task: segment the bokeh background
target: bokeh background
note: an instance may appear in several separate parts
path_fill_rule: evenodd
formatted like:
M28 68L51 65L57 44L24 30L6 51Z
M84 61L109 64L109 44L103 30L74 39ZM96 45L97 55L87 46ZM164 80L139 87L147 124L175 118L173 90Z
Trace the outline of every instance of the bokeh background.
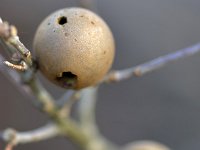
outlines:
M97 107L97 122L103 134L112 141L120 145L123 145L132 141L147 139L155 140L163 143L175 150L199 150L200 144L200 67L200 55L199 54L189 58L183 59L171 64L164 68L140 78L135 78L111 85L101 85ZM121 69L133 66L157 57L191 45L200 41L200 0L106 0L97 0L96 2L99 14L104 18L111 28L116 40L116 56L113 69ZM32 49L32 42L35 30L44 17L56 10L65 7L78 6L78 1L70 0L0 0L0 16L4 19L17 26L19 33L21 39L29 49ZM48 118L37 110L30 104L30 100L18 91L19 90L0 73L0 131L10 126L21 131L33 129L45 124ZM56 138L36 143L18 146L16 150L25 150L43 149L54 150L56 149L63 150L67 149L76 150L77 147L64 138ZM58 88L51 84L39 75L42 81L49 90L55 97L59 97L65 90ZM0 142L0 149L3 149L3 142ZM2 52L2 46L0 50Z

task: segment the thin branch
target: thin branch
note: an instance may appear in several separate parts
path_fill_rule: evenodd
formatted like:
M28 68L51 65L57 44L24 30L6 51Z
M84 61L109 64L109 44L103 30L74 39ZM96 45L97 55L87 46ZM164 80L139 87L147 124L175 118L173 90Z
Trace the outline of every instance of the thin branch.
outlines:
M28 68L25 62L22 61L19 65L14 64L9 62L10 61L4 61L4 64L7 66L16 70L23 71L27 70Z
M94 128L94 130L98 130L96 125L95 114L96 103L97 99L97 95L98 87L89 87L91 88L83 89L81 92L81 98L78 104L78 110L80 122L82 126L82 127L86 128L90 128L88 129L89 131L87 132L92 132L94 131L90 129L92 128L90 127Z
M19 74L17 74L15 70L12 70L4 66L3 63L0 63L0 72L4 75L16 85L17 85L17 89L21 89L22 93L26 92L32 97L30 94L31 92L37 99L37 101L34 101L38 109L39 109L46 113L58 127L61 131L62 135L69 137L69 139L71 139L81 147L85 149L87 149L86 148L90 142L88 138L82 131L79 127L76 122L69 118L63 118L60 114L59 116L59 111L56 106L54 100L51 96L35 78L33 78L23 86ZM0 62L2 62L5 60L0 54ZM15 78L18 77L20 78Z
M33 64L32 57L30 52L21 42L18 37L17 34L16 28L12 26L5 22L0 21L3 23L0 23L0 36L3 41L7 44L8 49L10 48L9 45L12 45L16 50L20 55L24 62L25 63L16 65L6 62L6 66L7 65L14 68L15 69L26 69L26 73L25 71L22 75L21 73L21 78L25 85L31 89L33 94L37 93L38 102L41 107L45 112L52 113L54 110L56 106L54 102L54 100L49 94L41 85L35 78L34 73L35 75L35 69L36 64ZM21 67L19 66L22 65Z
M167 55L159 57L146 63L139 65L138 66L122 70L117 71L113 71L106 76L104 80L104 82L116 82L131 78L132 76L140 77L150 72L154 71L163 67L169 63L180 59L183 58L194 55L195 54L200 52L200 43L197 44L192 46L184 49L179 50L173 53L171 53Z
M33 65L32 56L30 52L23 44L19 39L19 37L17 35L17 30L15 26L10 25L6 22L3 22L1 18L0 23L0 36L2 40L3 38L3 42L4 40L6 44L11 45L21 54L21 56L25 62L26 62L29 67Z
M56 105L52 97L51 96L36 79L34 79L29 83L28 83L33 93L36 97L42 106L38 107L39 109L44 111L52 120L59 128L62 134L63 135L68 137L76 143L81 147L85 149L90 141L89 140L88 138L79 127L77 123L70 118L65 118L62 116L60 114L59 110Z
M18 51L23 59L27 64L28 65L28 69L20 75L23 82L24 83L20 85L24 85L29 88L29 92L33 94L37 99L37 108L47 114L52 120L59 128L61 131L63 135L67 136L81 147L86 148L90 142L89 139L83 132L79 127L77 123L70 118L63 118L59 113L59 109L56 104L53 98L40 83L35 77L35 67L32 60L31 56L30 51L26 49L24 45L20 42L18 36L12 36L10 37L4 38L6 37L0 37L6 42L8 49L10 44L11 45L16 48L16 51Z
M55 110L56 108L57 110L55 102L53 98L40 83L37 79L33 78L31 81L26 83L29 87L32 92L33 95L37 98L37 102L36 103L39 109L40 109L46 113L50 115L50 114L53 115Z
M81 147L88 150L102 149L103 150L112 150L117 148L112 144L101 135L97 127L95 119L95 113L96 96L97 88L91 88L83 90L81 95L82 97L79 107L80 124L79 124L69 117L62 115L61 111L69 109L74 102L74 97L69 98L69 101L63 101L63 107L58 107L52 96L46 90L35 77L35 67L36 65L32 59L30 51L21 43L17 35L17 31L15 27L8 24L4 22L0 19L0 36L6 46L11 54L17 54L14 52L18 52L23 60L27 65L26 71L22 72L21 76L17 73L17 77L21 77L16 83L20 86L19 81L23 81L23 85L37 98L37 108L45 113L51 118L60 134L68 137L76 143ZM177 52L168 56L158 58L146 64L140 65L140 66L117 72L113 74L108 75L106 81L111 81L110 79L118 81L129 77L133 75L133 74L138 75L154 70L160 67L166 63L177 59L187 55L191 55L191 49L189 53L187 49L182 52ZM47 135L46 130L41 128L33 131L19 133L13 130L6 130L2 137L6 139L9 143L7 147L8 149L12 149L13 145L17 144L24 143L41 140L56 135L58 135L51 132ZM13 74L6 71L9 69L6 69L4 73L4 67L0 63L0 72L6 75L7 72L9 77L16 78L11 76ZM7 65L11 66L15 69L21 66L14 66L14 64L7 63ZM193 47L193 53L196 53L200 46L198 45L196 52ZM2 62L4 61L2 57ZM1 62L1 56L0 59ZM134 71L137 70L137 72Z
M3 62L5 61L5 59L0 53L0 74L4 76L9 82L10 80L10 84L11 82L13 86L14 85L17 90L22 94L27 97L31 97L31 98L33 97L30 92L30 88L25 85L22 84L21 77L16 71L5 66Z
M0 73L2 74L8 79L12 82L14 82L14 83L19 85L20 81L20 77L18 73L14 70L10 70L12 69L6 67L3 62L5 61L5 59L0 53Z
M80 92L78 91L69 91L71 92L66 92L63 96L58 102L59 102L58 105L60 108L60 115L64 117L66 117L70 115L71 109L74 103L79 99L80 99Z
M29 143L36 142L48 139L56 136L60 134L60 132L58 128L55 124L51 123L45 126L34 130L22 132L18 132L13 129L7 129L0 135L2 135L1 137L4 141L8 143L8 145L12 145L14 146L20 144L24 144Z
M29 67L33 65L32 58L30 51L23 45L24 44L20 42L22 41L20 41L18 36L15 36L8 39L8 40L11 45L16 48L21 55L23 59L27 64Z
M99 149L106 150L116 150L118 149L117 146L112 143L104 137L102 136L96 123L96 118L95 114L97 97L98 87L88 87L90 88L83 89L81 92L81 98L78 104L78 114L80 121L81 128L83 129L84 133L90 137L92 142L91 143L89 147L90 150L96 149L96 147L99 147Z
M61 107L67 103L68 103L69 100L73 95L76 91L71 90L66 92L56 101L58 102L56 102L58 107Z
M5 66L3 62L5 61L5 59L0 53L0 75L3 75L6 79L10 81L10 83L15 86L15 87L21 94L25 96L31 100L33 104L35 104L36 108L38 105L38 107L42 105L41 103L34 99L33 95L30 88L27 84L23 84L22 79L21 81L21 77L16 71ZM49 105L48 107L50 107Z
M6 54L10 57L12 57L13 54L16 53L15 47L14 49L10 44L6 44L4 40L0 37L0 44L2 45L3 49L5 49Z
M18 36L17 35L17 30L15 26L10 25L6 22L2 22L2 19L0 22L0 37L1 37L7 40L8 39L12 37Z

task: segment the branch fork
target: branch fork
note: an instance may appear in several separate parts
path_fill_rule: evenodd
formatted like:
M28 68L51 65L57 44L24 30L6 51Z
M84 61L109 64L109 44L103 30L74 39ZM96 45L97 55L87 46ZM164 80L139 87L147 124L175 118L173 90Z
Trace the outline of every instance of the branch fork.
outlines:
M43 127L29 131L19 132L13 129L8 129L2 132L0 136L1 139L8 143L5 150L12 150L14 146L48 139L57 136L66 136L82 148L86 150L117 150L121 148L112 143L102 136L96 124L95 117L96 94L99 87L92 87L79 91L68 92L57 102L40 83L35 76L35 73L38 68L36 62L33 60L31 52L27 49L19 39L16 27L12 26L5 22L4 23L0 17L0 41L5 48L6 51L10 54L12 62L6 61L2 55L0 55L0 62L6 66L0 65L0 72L10 79L21 90L23 94L30 96L34 95L36 99L34 103L37 109L45 113L52 122ZM161 68L171 62L196 54L200 52L200 43L164 56L159 57L148 62L137 66L122 70L113 71L107 74L101 83L110 83L117 82L134 77L132 76L140 77L148 73ZM78 110L79 114L78 113L79 120L75 121L70 115L72 105L77 101L79 100ZM83 2L82 5L87 6ZM7 69L9 68L13 69L14 70ZM20 71L20 75L17 71ZM5 66L9 67L5 68Z

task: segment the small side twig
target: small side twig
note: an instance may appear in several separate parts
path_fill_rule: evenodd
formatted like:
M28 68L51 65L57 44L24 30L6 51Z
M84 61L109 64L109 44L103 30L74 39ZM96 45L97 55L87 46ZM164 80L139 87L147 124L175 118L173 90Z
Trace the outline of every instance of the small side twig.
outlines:
M11 82L20 93L27 97L32 97L32 96L29 89L27 85L22 85L22 83L21 79L20 74L19 74L13 69L11 69L5 66L4 63L1 63L2 62L6 61L5 60L5 58L0 54L0 73L2 75L10 82Z
M60 112L59 112L61 116L65 117L69 116L69 115L71 111L71 109L73 105L76 101L80 99L80 92L78 91L68 91L70 92L66 92L61 98L58 102L58 104L57 102L59 109L60 107Z
M13 129L6 129L6 130L2 132L1 137L4 141L8 143L7 147L15 146L19 144L23 144L35 142L45 140L56 136L60 134L60 132L58 128L55 124L51 123L50 123L42 127L41 127L37 129L29 131L23 132L19 132Z
M34 78L27 84L30 86L30 90L32 91L33 95L35 95L39 103L40 104L38 108L48 115L51 119L58 127L63 135L68 137L76 143L81 147L85 149L87 149L86 148L90 142L89 138L85 135L83 131L80 129L78 124L72 119L68 117L66 118L61 115L60 116L60 111L51 95L47 92L45 88Z
M78 110L80 122L82 127L84 128L88 128L89 133L94 131L90 129L96 128L93 130L97 131L96 121L95 118L95 113L96 101L98 87L92 87L85 89L81 91L81 98L78 104Z
M28 68L27 70L19 75L21 83L21 86L26 86L29 92L30 93L35 96L37 100L35 100L37 108L42 111L47 115L48 115L51 120L55 123L60 130L62 134L63 135L67 136L81 147L86 148L90 142L89 139L83 132L79 127L79 125L72 119L68 117L69 118L65 118L59 114L59 109L56 104L54 99L36 78L34 74L35 74L36 65L34 61L32 59L30 51L19 41L19 37L11 35L12 36L5 37L1 35L0 36L0 37L5 44L6 44L9 50L10 46L10 45L15 48L16 52L20 52L19 53L23 61L27 64ZM5 22L1 22L0 29L2 25L3 24L4 26ZM3 31L5 31L6 32L7 31L3 29ZM10 27L10 25L7 26Z
M17 64L18 65L8 62L10 61L4 61L4 64L11 68L15 69L16 70L23 71L27 70L28 67L27 67L26 63L22 61L19 65Z
M32 58L30 51L23 45L24 44L20 42L22 41L20 41L18 36L14 36L8 39L10 44L18 50L18 51L21 55L23 59L27 64L28 66L32 66L33 65Z
M8 38L17 36L17 30L15 26L11 25L10 25L6 22L3 23L1 19L0 22L0 37L1 37L5 39L10 39Z
M30 90L35 97L37 98L37 102L35 103L38 108L42 111L43 111L51 116L51 114L52 116L57 108L55 102L53 98L46 90L36 78L34 78L29 82L28 81L27 85L30 89Z
M2 41L6 42L9 48L9 45L12 45L16 50L17 51L21 54L22 59L26 62L29 67L31 67L33 64L32 57L30 52L23 44L19 39L19 38L17 34L17 30L15 26L11 25L10 26L7 22L3 22L1 18L0 21L0 36L2 40Z
M98 87L89 87L91 88L87 88L81 91L81 98L78 104L78 114L80 122L80 125L85 134L89 136L87 137L90 137L92 142L90 142L89 149L89 150L93 150L97 147L99 147L99 149L106 150L117 150L118 148L118 147L102 136L96 123L95 110L96 106L97 96Z
M20 79L20 77L18 73L14 70L12 70L6 67L2 62L6 61L5 60L5 59L0 53L0 73L4 75L5 77L13 82L16 82L14 83L19 85Z
M200 43L197 44L192 46L184 49L179 50L173 53L167 54L169 55L162 56L150 61L143 64L139 65L138 66L122 70L113 71L111 72L105 77L104 82L116 82L124 80L134 76L139 77L140 77L150 72L157 70L171 62L178 60L185 57L191 56L195 54L200 52Z
M63 107L67 102L68 104L68 102L75 93L79 93L77 91L73 91L71 90L66 92L56 101L58 102L56 102L58 107Z

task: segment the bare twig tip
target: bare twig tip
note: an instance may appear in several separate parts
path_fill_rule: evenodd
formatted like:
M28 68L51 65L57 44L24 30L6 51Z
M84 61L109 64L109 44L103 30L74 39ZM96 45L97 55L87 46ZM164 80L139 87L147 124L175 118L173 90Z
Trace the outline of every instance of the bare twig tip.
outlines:
M143 64L133 67L121 70L114 71L108 74L103 81L108 83L110 82L112 83L113 81L117 82L130 78L134 76L136 77L140 77L146 74L159 69L170 63L185 57L191 56L197 53L200 53L200 43L198 43L190 47L182 49L172 53L159 57Z
M9 62L7 61L3 61L3 64L7 66L8 66Z
M3 63L7 66L16 70L23 71L27 70L27 66L25 62L22 61L20 64L20 65L13 64L8 61L4 61Z
M17 36L17 28L15 26L11 25L10 28L10 35L13 37Z
M12 129L13 128L9 128L7 129L2 133L2 137L5 141L10 142L14 143L12 142L14 141L16 137L16 132L17 134L16 130Z

